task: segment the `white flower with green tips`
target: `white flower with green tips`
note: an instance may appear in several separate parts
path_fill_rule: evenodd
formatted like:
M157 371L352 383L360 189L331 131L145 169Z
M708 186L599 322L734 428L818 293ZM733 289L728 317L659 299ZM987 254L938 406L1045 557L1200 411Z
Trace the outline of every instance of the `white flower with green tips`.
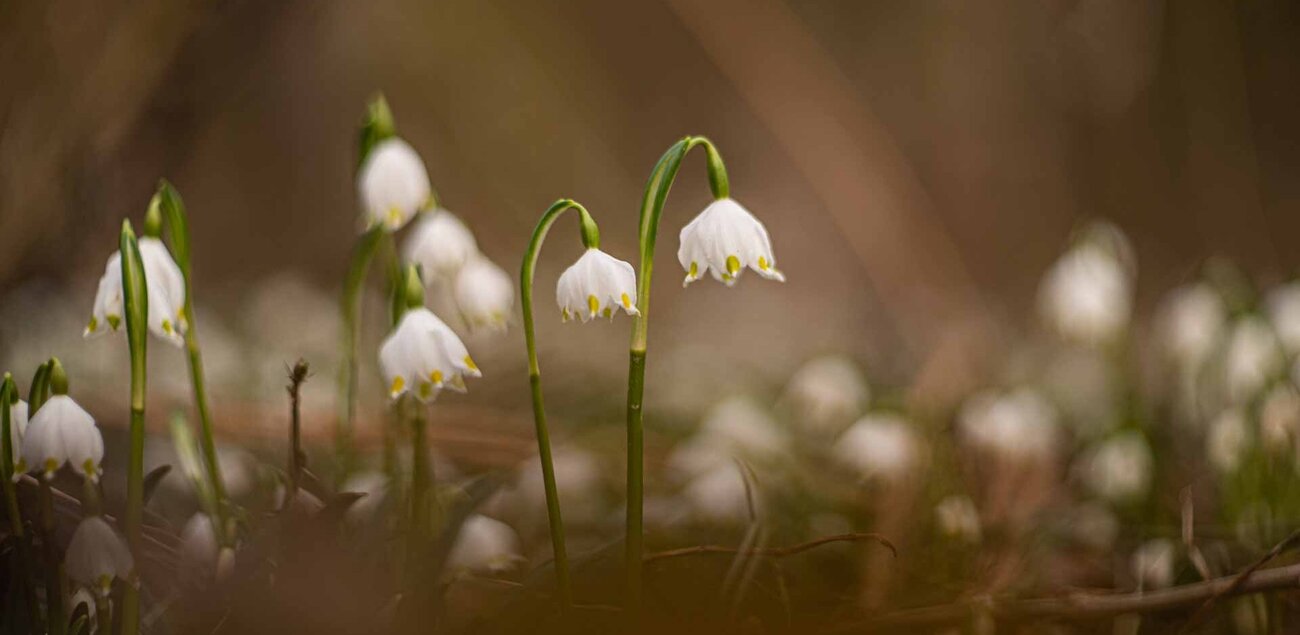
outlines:
M67 463L94 483L102 472L101 463L104 451L102 435L96 426L93 418L71 398L64 394L56 394L48 399L31 418L27 426L23 439L21 460L15 470L15 475L31 470L39 470L47 480L53 478L58 469Z
M182 336L187 328L183 313L186 294L183 274L162 241L157 238L145 237L139 239L138 244L145 274L148 303L148 326L156 336L180 347L184 341ZM98 286L91 317L84 331L84 337L98 336L109 331L117 331L123 323L123 293L121 255L119 250L109 258Z
M113 578L128 579L135 565L126 544L113 528L100 516L90 516L81 521L71 539L65 557L65 565L68 576L79 584L92 588L103 597L110 595Z
M471 327L504 330L514 307L515 295L514 281L505 271L485 257L476 255L457 274L453 291L456 303L463 318Z
M357 180L359 194L363 207L367 228L382 224L389 232L400 229L419 211L429 205L432 194L429 178L424 164L417 152L404 140L394 137L379 143L373 148L360 169Z
M381 345L379 359L384 378L388 385L391 398L396 399L410 390L420 401L430 401L442 388L449 388L458 392L466 392L464 377L480 377L481 373L461 340L450 327L425 307L407 310L396 328Z
M428 282L438 279L450 278L478 254L477 242L468 227L453 213L444 209L435 209L424 213L416 221L408 237L403 244L402 255L405 261L420 264Z
M577 316L583 323L599 315L612 318L615 310L620 308L629 315L638 315L636 282L635 273L631 265L592 246L571 266L560 275L557 285L557 299L564 322Z
M775 268L775 260L768 232L763 224L739 203L729 197L716 200L680 231L679 261L687 273L683 287L700 278L708 271L714 278L729 286L734 284L743 270L748 267L765 278L784 282L785 276Z

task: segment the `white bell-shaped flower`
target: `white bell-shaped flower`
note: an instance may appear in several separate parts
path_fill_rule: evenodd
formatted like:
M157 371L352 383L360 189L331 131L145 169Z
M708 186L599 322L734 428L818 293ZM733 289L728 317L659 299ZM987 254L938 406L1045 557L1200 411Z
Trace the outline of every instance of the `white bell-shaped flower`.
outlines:
M979 543L982 534L981 523L978 511L970 498L960 495L951 495L942 500L935 508L935 517L940 531L946 536L970 543Z
M215 569L220 549L212 519L206 513L198 512L189 519L183 528L181 534L181 548L182 562L187 568L196 571L205 576L211 576Z
M1197 283L1178 288L1170 294L1163 309L1162 326L1164 346L1171 358L1187 368L1196 368L1211 355L1218 345L1226 329L1228 312L1221 295L1207 283Z
M687 484L682 494L694 517L712 523L729 524L746 522L750 517L750 502L753 501L753 511L755 515L761 514L762 504L759 493L748 486L739 466L732 462L726 461L717 464L710 470L699 475Z
M427 281L450 278L478 254L477 243L472 233L456 215L444 209L437 209L421 214L403 245L402 253L404 260L421 265Z
M13 466L19 466L22 462L22 445L28 423L28 405L26 401L20 400L10 406L10 428L11 458ZM23 473L21 471L15 470L15 475Z
M1277 334L1266 320L1258 316L1245 316L1236 321L1229 335L1224 364L1224 380L1227 393L1233 403L1245 403L1257 396L1269 382L1284 371L1285 360Z
M1168 539L1158 538L1142 544L1134 553L1132 557L1132 564L1133 574L1141 589L1149 590L1169 587L1174 582L1177 553L1177 549L1174 543Z
M92 417L71 398L66 395L53 395L41 406L29 422L23 439L22 458L14 473L21 473L31 470L40 470L46 479L51 479L59 468L66 462L91 481L97 481L102 471L101 464L104 450L102 437Z
M1274 453L1280 453L1296 449L1297 433L1300 433L1300 394L1291 382L1280 382L1269 391L1260 408L1260 437L1262 446Z
M480 377L481 373L458 336L441 320L425 307L407 310L396 328L381 345L379 359L383 376L389 387L390 395L394 400L409 390L421 401L431 400L444 386L459 392L465 392L464 377Z
M454 296L461 315L471 327L504 330L514 307L515 295L514 281L505 271L485 257L473 257L457 274L454 288Z
M185 298L185 284L183 274L162 241L157 238L141 237L138 244L145 275L148 304L148 326L156 336L180 347L184 341L182 336L187 327L183 313ZM109 258L98 286L91 317L84 331L84 336L89 337L120 329L123 320L124 296L121 273L121 255L119 250Z
M1213 420L1206 436L1206 451L1209 462L1221 474L1231 474L1237 470L1252 445L1251 432L1246 415L1242 410L1234 408L1225 411Z
M1046 322L1065 338L1090 345L1112 342L1124 332L1131 314L1133 286L1129 271L1117 256L1102 245L1085 242L1070 249L1053 266L1044 277L1039 292L1039 308Z
M1103 499L1118 503L1133 501L1147 492L1151 483L1153 464L1150 448L1144 437L1139 432L1124 432L1102 442L1088 457L1084 465L1083 477L1086 484L1092 492Z
M598 315L612 318L614 311L619 308L629 315L638 315L636 281L634 269L630 264L593 247L588 249L576 262L562 273L557 283L557 300L564 322L578 316L584 323Z
M963 404L959 417L959 425L964 437L975 446L1014 461L1044 460L1051 457L1055 449L1058 437L1058 412L1040 393L1028 388L1021 388L1007 393L985 392L973 396Z
M808 361L796 371L786 388L784 397L795 415L795 419L804 429L813 434L828 435L837 433L867 407L870 396L869 386L859 367L847 358L836 355L828 355Z
M680 231L679 262L687 273L683 286L701 278L707 270L715 278L731 287L746 266L769 280L785 281L784 275L775 268L775 260L768 232L763 224L739 203L730 198L717 199Z
M462 525L448 557L447 567L453 571L481 571L498 572L508 570L524 559L521 553L519 536L509 525L485 516L475 514L466 519Z
M1269 292L1267 299L1267 306L1269 318L1282 344L1290 355L1300 354L1300 281L1283 284Z
M404 140L394 137L375 145L362 166L356 179L367 227L382 224L389 231L400 229L419 211L427 206L431 198L431 186L425 166L417 152Z
M125 542L101 516L91 516L82 520L72 536L65 557L65 565L67 573L71 579L98 592L103 597L110 595L112 580L116 578L127 579L133 570L134 562Z
M833 447L832 454L839 462L855 471L863 480L881 479L886 481L897 482L912 476L923 459L924 444L910 424L900 415L889 413L872 413L861 418L842 434Z

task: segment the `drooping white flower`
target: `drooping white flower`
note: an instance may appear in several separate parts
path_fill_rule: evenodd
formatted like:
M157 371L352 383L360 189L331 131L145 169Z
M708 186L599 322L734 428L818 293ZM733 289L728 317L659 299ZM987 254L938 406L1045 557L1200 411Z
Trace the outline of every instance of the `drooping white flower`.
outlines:
M1288 353L1294 355L1300 352L1300 281L1295 281L1274 288L1268 295L1266 302L1269 318L1282 344Z
M10 406L10 428L11 458L13 466L19 466L22 461L22 445L28 423L28 405L26 401L20 400ZM22 473L18 469L14 473Z
M802 427L811 433L820 435L837 433L867 407L870 396L869 386L859 368L849 359L836 355L828 355L808 361L796 371L785 390L785 397Z
M723 463L730 464L736 459L764 463L778 459L788 448L788 437L769 413L751 399L737 396L724 399L709 410L695 435L674 449L667 460L671 470L684 477L694 477Z
M1123 333L1129 323L1132 301L1132 281L1129 273L1117 256L1101 245L1085 242L1070 249L1057 261L1044 277L1039 292L1039 308L1047 323L1065 338L1085 344L1094 345L1112 342Z
M206 513L198 512L189 519L183 528L181 534L181 549L182 561L185 566L209 576L214 572L220 549L212 519Z
M1300 394L1290 382L1282 382L1271 389L1265 398L1260 408L1260 433L1262 446L1274 452L1281 452L1295 448L1298 434L1300 430Z
M162 241L151 237L142 237L137 241L145 274L149 328L156 336L177 346L183 345L183 334L187 328L183 312L185 300L185 286L183 274ZM91 317L84 331L84 336L89 337L118 330L123 323L124 299L121 265L121 254L118 250L110 256L98 286Z
M515 295L514 281L505 271L485 257L478 256L473 258L461 268L456 277L454 288L454 296L461 315L471 327L504 330L514 307Z
M981 538L981 523L978 512L973 502L968 497L960 495L951 495L942 500L935 508L935 517L940 530L945 535L969 543L978 543Z
M422 401L429 401L444 387L460 392L465 392L464 377L480 377L481 373L458 336L443 322L425 307L409 309L403 316L397 327L385 340L380 349L380 365L384 377L389 386L390 395L394 400L409 390Z
M73 534L65 556L66 571L71 579L85 586L93 588L105 598L110 594L112 581L116 578L127 579L135 566L127 545L111 526L101 516L91 516L82 520Z
M478 254L477 242L468 227L453 213L444 209L437 209L422 214L417 220L403 247L403 260L421 265L427 281L450 278Z
M23 441L21 460L15 471L16 475L31 470L40 470L46 479L51 479L59 468L66 463L92 481L97 481L102 471L101 464L104 449L102 437L92 417L71 398L66 395L55 395L50 397L29 421Z
M1269 381L1282 372L1285 361L1277 335L1267 321L1257 316L1246 316L1237 320L1230 333L1224 366L1224 380L1228 395L1233 403L1245 403L1258 395Z
M597 316L612 317L615 310L620 308L629 315L640 314L636 308L637 294L635 273L631 265L596 248L588 248L576 262L562 273L557 284L557 302L561 310L562 320L567 321L576 316L584 323Z
M964 436L975 446L1013 460L1042 460L1050 457L1056 448L1058 415L1050 403L1036 391L1028 388L1021 388L1007 393L984 392L971 397L963 404L959 417L959 424Z
M1141 589L1148 590L1166 588L1174 582L1177 551L1176 545L1168 539L1159 538L1150 540L1139 546L1132 556L1132 568L1133 574Z
M863 480L878 478L893 481L905 479L914 473L923 459L923 442L915 432L910 423L895 413L872 413L861 418L842 434L833 447L832 454L839 461L856 472Z
M1226 329L1227 321L1227 310L1221 295L1207 283L1195 283L1178 288L1166 299L1162 317L1163 345L1170 356L1186 368L1197 368L1216 349Z
M1246 416L1243 411L1234 408L1224 411L1212 422L1206 438L1207 455L1210 463L1215 469L1224 474L1235 472L1239 466L1251 444L1250 431Z
M577 447L556 446L552 458L557 488L561 495L562 517L568 522L593 521L602 511L602 493L601 489L602 467L597 457L590 452ZM534 528L544 527L547 521L546 499L540 459L535 456L521 464L517 470L517 480L512 486L503 489L493 500L490 509L499 509L502 517L511 520L526 536Z
M717 464L709 470L692 479L683 490L683 496L695 517L713 523L739 523L747 521L750 516L750 498L752 497L755 515L761 512L761 501L757 491L747 491L747 485L739 467L733 462L728 461Z
M428 205L431 198L431 188L425 165L416 151L404 140L394 137L385 140L374 146L361 168L357 178L359 194L365 215L365 222L368 228L380 223L391 232L400 229L419 211Z
M701 278L707 270L713 277L729 286L734 285L744 268L748 267L767 279L785 281L784 275L777 269L769 236L764 224L732 198L717 199L680 231L679 262L687 273L683 286Z
M520 540L513 528L497 520L476 514L466 519L462 525L450 552L447 565L452 571L479 571L500 572L511 568L524 559L520 551Z
M1096 495L1106 500L1119 503L1131 501L1145 494L1150 487L1152 470L1152 455L1146 439L1136 431L1120 433L1101 442L1085 460L1083 476L1087 486Z

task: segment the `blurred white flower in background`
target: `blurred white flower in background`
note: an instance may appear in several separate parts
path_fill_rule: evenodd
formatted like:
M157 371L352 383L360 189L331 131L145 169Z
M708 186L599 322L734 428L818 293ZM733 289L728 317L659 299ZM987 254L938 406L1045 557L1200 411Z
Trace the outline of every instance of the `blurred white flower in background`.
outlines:
M1084 238L1068 249L1045 275L1039 289L1039 309L1047 324L1066 339L1089 345L1105 344L1116 341L1127 328L1132 308L1133 284L1132 256L1126 241L1113 225L1093 224L1085 233Z
M900 481L914 475L924 460L924 443L908 421L900 415L892 413L872 413L861 418L843 433L833 447L832 454L839 462L855 471L864 480L880 478L890 481Z
M755 491L749 492L740 467L733 462L729 461L719 464L691 480L683 491L683 495L694 517L708 522L721 524L744 523L750 519L750 497L752 496L755 514L760 514L762 508L759 493Z
M698 279L707 271L717 280L729 286L733 286L745 268L750 268L764 278L785 282L784 275L776 269L770 238L764 224L732 198L722 198L714 201L682 229L679 236L678 258L681 265L687 273L683 287Z
M1260 408L1260 429L1261 445L1272 452L1279 453L1296 450L1297 434L1300 429L1300 394L1290 382L1280 382L1269 391Z
M595 247L587 249L579 259L561 274L557 283L557 303L561 311L562 320L566 322L576 316L584 323L598 315L611 318L619 308L628 315L638 315L636 274L630 263L620 260Z
M28 423L28 405L26 401L20 399L15 403L9 404L10 412L10 422L11 464L18 467L22 462L22 453L23 441ZM15 473L22 473L16 469Z
M1269 382L1283 371L1284 360L1277 336L1268 322L1259 316L1246 316L1239 319L1232 325L1224 365L1224 382L1229 399L1234 403L1245 403L1257 396Z
M1083 474L1086 485L1096 495L1105 500L1116 503L1130 502L1140 498L1148 492L1151 484L1153 467L1150 447L1143 435L1137 431L1124 431L1104 440L1089 454L1085 461Z
M73 534L63 562L68 575L75 582L93 589L103 597L109 597L114 577L126 580L133 570L134 564L132 557L124 541L102 517L90 516L82 520Z
M188 569L202 577L211 577L214 573L220 549L212 520L206 513L198 512L189 519L183 528L180 536L181 546L182 564Z
M945 536L969 543L978 543L981 539L981 523L978 511L973 503L968 497L960 495L950 495L942 500L935 508L935 516L939 529Z
M453 571L490 572L496 573L510 569L524 560L520 552L520 543L518 535L509 525L483 515L473 514L464 521L448 556L447 567Z
M420 210L429 204L432 192L428 175L424 164L417 152L404 140L395 137L384 140L375 145L359 170L357 181L359 196L365 212L365 224L367 228L381 224L390 232L401 228Z
M1020 388L1009 392L984 391L969 398L963 403L959 416L959 425L964 438L976 447L1015 461L1046 460L1054 454L1058 436L1057 424L1058 416L1051 403L1035 390L1028 388Z
M820 436L836 435L851 421L868 407L870 398L869 385L860 369L852 360L840 355L827 355L810 360L796 371L785 388L783 402L792 412L795 423L807 433Z
M580 524L594 521L602 511L602 468L596 455L578 447L563 445L554 448L552 458L563 518L566 523ZM516 482L500 490L487 507L493 515L511 520L526 537L535 529L545 529L548 521L544 482L542 476L540 458L533 456L518 467Z
M1206 439L1206 453L1210 463L1215 469L1224 474L1235 472L1251 444L1250 432L1246 413L1239 409L1233 408L1223 412L1212 421Z
M187 329L183 312L186 291L182 272L161 240L144 236L137 241L145 274L149 329L154 335L179 347L184 343L182 335ZM111 331L117 332L123 321L124 297L120 251L115 251L109 258L97 288L91 317L84 331L84 337L96 336Z
M1162 589L1171 586L1175 578L1175 567L1177 555L1177 547L1171 540L1160 538L1147 541L1138 547L1132 557L1132 573L1140 588L1146 590Z
M404 261L418 264L422 267L425 283L430 284L439 280L449 280L478 253L477 243L472 233L456 215L444 209L437 209L426 212L419 217L403 244L402 255Z
M1270 291L1266 299L1267 313L1281 343L1289 355L1295 355L1300 353L1300 281L1294 281L1277 287Z
M464 377L481 377L481 373L469 355L465 346L453 330L425 307L407 310L397 326L380 346L379 362L391 398L396 399L410 390L420 401L430 401L445 387L460 392L466 391Z
M1069 527L1075 539L1099 552L1105 552L1111 549L1119 532L1119 521L1113 512L1103 504L1091 502L1085 502L1075 508L1069 516Z
M775 460L787 452L788 436L767 411L750 399L743 397L731 397L717 404L706 414L703 424L691 438L677 446L667 460L671 470L685 477L695 476L724 462L736 458L763 463Z
M1169 355L1184 368L1196 369L1218 348L1227 326L1228 312L1221 295L1208 283L1198 282L1179 287L1169 294L1161 311L1160 325L1162 345Z
M455 279L453 292L456 303L465 322L475 329L482 328L499 331L504 330L513 311L515 298L515 281L501 268L484 256L479 255L471 258L460 270Z
M355 473L349 476L340 488L340 492L357 493L363 495L349 506L345 514L345 518L349 523L360 524L375 516L387 497L389 480L387 475L379 471L365 471Z
M52 479L59 468L66 463L72 466L74 470L93 482L97 482L102 471L101 463L104 455L104 449L102 436L93 418L71 398L66 395L56 394L48 399L30 419L24 435L21 460L15 467L15 475L31 470L40 471L45 479Z

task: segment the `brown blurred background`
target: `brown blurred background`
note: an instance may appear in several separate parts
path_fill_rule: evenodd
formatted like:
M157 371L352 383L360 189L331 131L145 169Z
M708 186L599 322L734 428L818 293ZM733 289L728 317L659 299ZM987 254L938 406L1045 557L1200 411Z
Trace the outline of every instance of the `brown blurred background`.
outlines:
M346 2L53 1L0 3L0 299L31 288L73 289L74 323L82 323L121 217L139 218L160 175L176 183L191 213L198 303L235 319L253 283L290 269L335 298L357 226L354 134L368 96L383 90L393 107L401 134L421 152L445 204L464 218L489 256L513 272L538 214L556 197L573 196L595 211L609 251L634 259L636 214L645 177L660 153L682 134L706 134L720 144L737 197L769 225L786 286L748 277L733 291L710 283L679 289L675 231L708 201L701 159L692 158L671 198L658 256L652 343L650 407L693 403L753 379L777 383L800 359L834 349L862 358L876 381L960 383L968 349L1029 325L1037 280L1082 218L1110 217L1133 239L1140 264L1139 292L1143 308L1210 254L1225 254L1262 277L1281 278L1300 261L1289 237L1300 234L1300 4L1278 0L1235 3L1098 0L1031 2L891 2L762 0ZM623 376L626 322L584 330L542 318L543 366L616 392ZM476 398L523 409L527 401L518 329L505 339L476 345L490 350ZM550 316L553 277L579 250L563 229L543 257L539 310ZM10 343L18 321L51 319L8 312ZM334 334L332 314L305 326Z

